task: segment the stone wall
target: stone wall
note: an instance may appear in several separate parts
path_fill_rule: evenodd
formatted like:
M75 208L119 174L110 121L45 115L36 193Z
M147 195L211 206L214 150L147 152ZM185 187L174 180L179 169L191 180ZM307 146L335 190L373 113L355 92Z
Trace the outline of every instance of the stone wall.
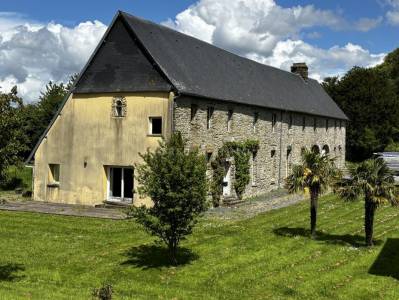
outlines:
M180 97L175 100L174 109L174 131L180 131L188 143L188 147L199 147L203 153L212 153L211 159L215 158L217 151L225 141L241 141L247 139L254 139L259 141L260 148L256 154L253 173L254 177L246 188L245 197L261 194L284 186L284 180L289 173L292 165L300 161L302 147L310 149L316 144L320 150L327 144L331 156L336 157L338 166L342 168L345 162L345 122L329 118L326 125L327 118L256 107L211 100L187 97ZM214 107L213 114L210 120L210 129L207 128L207 121L208 107ZM276 118L276 125L272 126L273 113ZM197 111L192 119L192 106ZM228 127L228 118L233 113ZM254 125L255 114L257 114L257 120ZM306 125L302 126L305 119ZM316 129L313 128L316 121ZM232 173L234 179L234 167Z

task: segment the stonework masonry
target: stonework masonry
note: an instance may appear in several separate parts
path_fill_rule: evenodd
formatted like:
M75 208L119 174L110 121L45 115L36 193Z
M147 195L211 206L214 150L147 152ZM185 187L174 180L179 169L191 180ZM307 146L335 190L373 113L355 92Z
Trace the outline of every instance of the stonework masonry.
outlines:
M253 166L251 163L251 180L246 189L244 197L259 195L284 186L284 180L289 175L292 165L300 162L302 148L311 149L315 147L321 152L328 152L331 157L335 157L338 168L343 168L345 163L345 139L346 125L344 120L316 116L252 106L231 103L227 102L182 96L175 99L173 117L174 131L180 131L187 142L187 147L197 147L212 160L217 154L218 149L227 141L243 141L247 139L259 140L259 149L253 159ZM234 164L233 162L231 176L234 182ZM211 108L212 115L210 116L207 108ZM231 187L231 194L235 190ZM208 130L208 118L210 126Z

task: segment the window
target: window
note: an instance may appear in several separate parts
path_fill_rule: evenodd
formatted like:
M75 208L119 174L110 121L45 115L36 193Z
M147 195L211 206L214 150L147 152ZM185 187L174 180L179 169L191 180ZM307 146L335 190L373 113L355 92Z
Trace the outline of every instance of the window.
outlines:
M306 127L306 118L307 117L303 116L302 121L302 131L304 131Z
M272 151L271 149L272 166L272 176L270 184L274 185L276 181L277 167L277 162L276 151L274 148Z
M274 112L272 115L272 129L273 133L275 131L275 127L277 122L277 116Z
M256 186L256 159L257 153L255 152L252 153L251 168L251 176L252 186Z
M313 121L313 130L316 131L317 125L317 118L314 118Z
M196 115L198 108L199 107L195 104L192 104L191 107L191 121L193 121Z
M329 128L329 121L327 118L325 121L325 126L327 132Z
M259 116L258 112L254 112L253 125L253 132L256 133L256 127L258 120Z
M213 115L214 109L213 107L208 107L207 112L207 129L210 129L211 127L211 120Z
M206 159L208 164L210 162L212 158L212 154L214 153L211 152L207 152L206 155Z
M227 131L230 132L231 132L232 126L233 110L228 110L227 119Z
M125 201L131 203L133 198L134 180L134 173L133 168L129 167L108 167L108 200L113 201Z
M339 128L341 131L342 127L342 120L340 120L339 124Z
M149 126L150 124L149 133L151 135L161 135L162 133L162 117L150 117L149 120Z
M112 116L116 118L121 118L126 116L126 99L123 97L115 97L113 98L112 107Z
M49 177L49 182L54 184L55 183L59 183L60 179L60 165L58 164L49 164L49 172L50 170Z
M289 116L288 129L292 129L293 122L293 118L291 113Z
M334 131L338 130L337 129L337 120L335 120L334 123Z

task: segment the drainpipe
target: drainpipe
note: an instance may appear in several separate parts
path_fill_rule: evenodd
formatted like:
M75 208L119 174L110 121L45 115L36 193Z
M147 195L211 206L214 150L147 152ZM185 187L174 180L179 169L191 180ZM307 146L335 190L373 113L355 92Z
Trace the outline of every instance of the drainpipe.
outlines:
M283 111L281 111L280 114L280 139L279 143L280 153L279 163L278 180L278 188L282 187L281 186L281 175L282 157L282 143L283 125Z

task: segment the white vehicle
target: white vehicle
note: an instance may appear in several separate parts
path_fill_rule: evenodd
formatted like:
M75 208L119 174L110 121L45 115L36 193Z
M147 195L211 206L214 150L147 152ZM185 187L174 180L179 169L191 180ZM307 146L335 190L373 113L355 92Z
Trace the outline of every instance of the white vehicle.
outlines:
M377 153L374 153L374 156L382 158L387 164L390 170L391 169L393 172L396 185L397 184L399 184L399 152L381 152Z

